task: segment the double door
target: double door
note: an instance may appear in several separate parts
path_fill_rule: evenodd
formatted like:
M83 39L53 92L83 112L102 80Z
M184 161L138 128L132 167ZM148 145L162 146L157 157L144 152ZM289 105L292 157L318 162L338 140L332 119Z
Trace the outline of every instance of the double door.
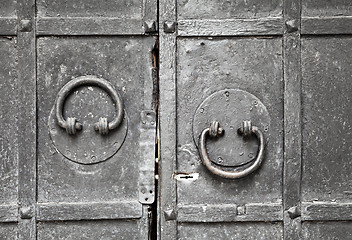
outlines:
M352 6L349 0L334 1L309 0L225 1L170 0L93 1L5 0L0 11L0 120L0 169L2 190L0 194L0 234L2 239L352 239L352 119L352 37Z

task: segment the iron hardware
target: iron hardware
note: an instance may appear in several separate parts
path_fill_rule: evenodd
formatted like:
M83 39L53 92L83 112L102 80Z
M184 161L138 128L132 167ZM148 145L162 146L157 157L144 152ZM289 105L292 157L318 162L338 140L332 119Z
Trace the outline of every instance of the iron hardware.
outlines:
M77 131L82 129L82 124L78 122L76 118L72 117L69 117L65 120L62 113L66 97L76 88L82 86L95 86L99 87L104 90L109 94L113 101L116 107L116 115L114 119L110 122L107 121L107 118L101 117L98 122L94 124L94 129L103 135L108 134L109 130L115 129L120 125L122 121L124 116L123 103L121 96L119 94L109 82L103 79L92 76L83 76L74 79L69 82L60 90L56 99L56 116L58 125L66 130L68 134L74 135Z
M256 126L252 126L251 121L243 121L243 127L238 129L238 133L244 137L254 134L257 138L259 142L259 147L258 153L253 163L248 167L244 169L233 171L229 171L221 169L217 167L212 164L207 152L206 147L206 138L209 134L210 137L217 137L223 134L223 130L220 126L219 122L215 121L211 123L209 128L205 128L201 133L199 139L199 153L203 163L208 169L208 170L214 174L225 178L234 179L241 178L246 176L258 169L262 162L264 158L264 148L265 142L263 133Z

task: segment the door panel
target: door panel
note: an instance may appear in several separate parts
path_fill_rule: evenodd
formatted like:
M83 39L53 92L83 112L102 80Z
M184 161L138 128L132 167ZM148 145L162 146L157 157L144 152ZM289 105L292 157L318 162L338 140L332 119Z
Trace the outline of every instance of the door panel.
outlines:
M316 17L321 16L331 17L334 16L351 16L352 8L352 6L351 1L347 0L339 0L335 1L323 0L304 0L306 1L302 1L302 16Z
M351 81L352 71L350 67L352 63L352 54L350 50L352 47L352 38L345 38L330 37L326 38L306 38L302 40L302 94L304 106L303 111L303 175L302 196L304 201L347 202L351 202L352 198L351 190L352 182L351 176L352 166L350 162L352 155L352 147L350 143L352 142L352 111L351 107L352 101L352 86Z
M18 239L17 236L17 224L15 223L1 223L0 226L0 235L2 239L6 239L13 240Z
M279 0L268 0L262 1L258 0L242 1L234 0L236 1L219 1L209 0L205 1L193 0L178 0L177 3L177 11L178 19L220 19L243 18L249 18L272 17L277 17L282 16L282 2Z
M220 2L216 1L179 1L175 2L176 10L171 0L160 4L160 27L165 30L160 32L160 133L161 137L160 226L160 239L166 239L171 235L173 239L235 238L258 239L260 234L246 236L241 226L257 228L275 226L269 234L280 239L318 239L325 238L348 239L342 232L351 220L351 165L349 160L352 150L350 146L351 116L350 106L351 90L350 52L351 16L351 1L271 1ZM224 165L227 160L223 156L237 158L248 157L248 145L259 146L255 141L244 140L246 147L241 151L234 136L239 126L231 126L230 122L242 115L247 116L246 109L236 112L242 105L247 107L245 98L230 101L232 89L240 89L255 95L266 108L270 117L270 123L264 134L266 142L264 159L259 169L240 179L227 179L214 175L215 169L244 169L247 163L238 167ZM209 122L230 119L219 128L216 122L202 132L208 134L206 147L201 134L194 137L195 125L203 119ZM224 100L223 105L213 96L227 90L226 98L233 104L232 110ZM170 31L169 27L173 21L177 22L175 31ZM331 232L324 235L325 225ZM204 159L205 154L211 159L208 163ZM231 233L234 228L240 233ZM205 117L199 117L199 113L204 113ZM267 121L259 118L255 121Z
M157 1L105 1L101 3L94 1L70 1L19 0L3 2L0 11L0 57L7 60L0 63L0 118L1 122L0 133L1 188L0 203L0 239L149 239L151 229L151 206L155 199L155 154L157 86L155 54L156 40L151 34L156 32ZM84 82L62 98L63 105L62 114L67 127L58 126L56 106L58 93L68 83L77 78L94 78L96 82ZM120 128L110 129L111 122L122 107L124 115ZM124 107L119 106L113 91L118 91ZM77 159L80 151L86 153L98 153L88 155L83 159ZM74 116L83 127L70 124ZM107 141L113 145L105 150ZM98 80L104 84L97 85ZM104 159L98 159L102 154ZM108 87L114 88L109 92ZM76 131L69 130L70 126Z
M17 166L18 162L18 157L17 153L18 149L17 120L17 113L18 109L17 100L18 96L17 85L16 60L17 56L16 45L16 38L0 38L0 55L1 59L6 59L6 61L1 61L0 66L0 90L2 97L0 100L0 110L1 108L0 119L1 123L0 130L0 158L1 164L0 169L1 173L0 184L1 188L0 199L1 203L6 205L17 204L17 182L18 170Z
M142 239L139 237L142 237L139 232L138 221L123 221L103 220L95 223L88 221L53 222L45 223L38 223L38 235L39 239L58 239L58 235L62 239L72 240L79 239L94 239L101 240L126 239L124 240L133 239Z
M144 98L152 100L152 94L151 90L153 82L151 72L152 60L151 51L154 42L154 38L137 38L126 39L116 38L43 38L38 39L38 110L39 125L44 127L38 128L38 202L82 202L117 201L129 201L138 200L139 172L135 170L140 167L140 161L143 153L138 151L141 140L139 129L141 125L141 113L144 109ZM125 108L125 120L128 126L127 134L122 145L112 157L105 161L90 165L84 165L68 160L61 153L57 153L48 133L49 115L55 103L55 98L61 87L71 79L84 75L96 75L110 81L120 93L123 99ZM82 87L74 94L81 94L75 99L68 97L66 101L64 115L77 117L84 126L84 130L92 132L92 136L97 143L103 138L108 138L94 133L93 125L102 117L108 117L108 121L113 120L114 107L107 93L96 87ZM118 134L124 134L125 129L117 129ZM83 151L86 145L78 145ZM151 100L148 107L153 108Z
M185 240L188 239L200 240L205 239L215 240L220 239L247 239L254 240L261 239L259 240L272 239L282 239L282 227L280 223L228 223L217 223L207 224L207 227L205 229L203 224L185 223L179 225L179 239Z
M177 45L178 52L177 81L177 139L178 144L177 151L177 173L199 173L199 179L181 179L177 182L178 204L186 205L191 204L224 204L235 203L240 204L264 202L270 202L281 203L282 153L282 77L281 38L263 39L200 39L189 38L178 40ZM199 136L194 140L192 132L193 119L198 107L204 99L217 91L225 89L238 89L252 93L261 100L268 110L270 117L270 126L266 126L265 138L268 143L265 161L260 172L245 179L236 181L218 178L209 172L201 163L196 145ZM237 152L233 151L233 154L229 154L229 158L246 158L251 161L256 153L257 146L250 152L244 147ZM209 139L208 154L215 159L219 155L225 155L227 150L232 152L231 145L218 149L214 148ZM220 122L225 132L224 138L230 138L233 142L232 135L237 136L237 126L227 126ZM213 119L208 118L209 122L199 123L207 127ZM244 141L238 135L238 141ZM258 126L262 123L256 122ZM256 141L250 143L256 144Z
M70 1L63 1L37 0L38 15L41 17L103 17L117 17L126 19L141 18L142 16L143 2L142 0L122 1L118 1L108 0L103 2L78 0Z
M304 222L302 225L303 239L351 239L352 237L352 223L350 222Z

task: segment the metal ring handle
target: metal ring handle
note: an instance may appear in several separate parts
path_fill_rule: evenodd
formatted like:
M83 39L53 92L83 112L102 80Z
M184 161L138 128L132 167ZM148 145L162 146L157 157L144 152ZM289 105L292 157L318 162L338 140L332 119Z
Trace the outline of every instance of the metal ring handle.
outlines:
M68 117L66 121L63 116L63 110L65 101L67 96L76 88L82 86L96 86L102 89L108 93L112 99L115 105L116 111L116 115L114 119L110 122L107 121L107 118L100 118L98 122L94 124L94 129L103 135L107 134L111 130L117 128L121 123L124 117L123 102L121 97L111 84L111 83L103 79L92 76L82 76L84 77L79 77L72 80L62 87L57 96L56 101L56 116L58 125L63 128L66 129L67 133L72 135L76 133L77 131L82 129L82 124L78 122L76 118L72 117Z
M259 143L259 147L257 155L253 163L247 168L236 171L227 171L219 168L212 164L207 152L206 147L206 138L208 135L212 137L217 137L223 134L223 129L220 127L219 122L212 122L209 128L206 128L201 132L199 140L199 153L203 163L208 169L208 170L214 174L225 178L234 179L241 178L246 176L258 169L262 162L264 158L264 150L265 142L263 133L256 126L252 126L250 121L243 121L243 127L238 130L239 134L245 137L253 133L257 138Z

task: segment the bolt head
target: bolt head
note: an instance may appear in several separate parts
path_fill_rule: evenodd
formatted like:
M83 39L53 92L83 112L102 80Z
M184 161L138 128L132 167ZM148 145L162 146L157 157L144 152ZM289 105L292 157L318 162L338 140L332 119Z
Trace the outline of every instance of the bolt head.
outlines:
M290 20L285 23L287 30L288 33L290 33L294 32L298 30L298 22L295 18L294 20Z
M28 32L32 31L32 24L31 20L25 19L23 20L21 20L20 23L20 31L23 32Z
M145 21L144 24L145 33L151 34L149 33L155 33L156 31L156 21L152 20L148 21Z
M20 211L20 217L23 219L28 219L32 218L32 211L31 207L21 207L19 211Z
M165 21L164 24L164 32L167 33L174 33L176 29L176 23L173 21Z

